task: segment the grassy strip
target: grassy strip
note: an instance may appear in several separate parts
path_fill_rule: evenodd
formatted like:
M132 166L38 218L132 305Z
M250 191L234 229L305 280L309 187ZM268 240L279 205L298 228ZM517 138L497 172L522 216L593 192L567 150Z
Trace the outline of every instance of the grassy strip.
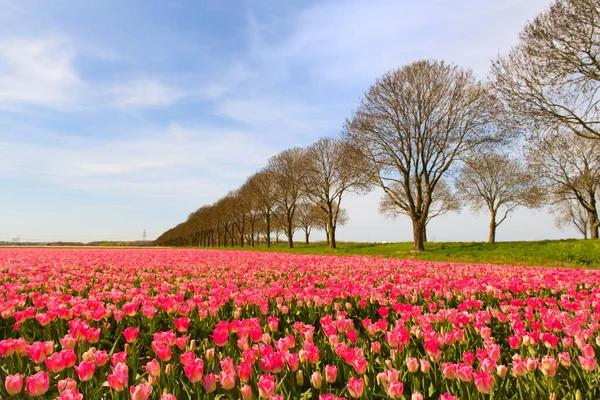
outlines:
M340 255L357 255L411 259L446 262L503 264L557 267L575 267L596 268L600 267L600 240L566 240L548 241L501 242L492 244L477 242L435 242L427 243L425 252L416 254L410 252L413 243L369 243L339 242L336 250L329 249L326 243L315 243L307 245L296 243L294 249L289 249L286 243L274 244L270 249L263 245L252 248L246 245L243 250L282 252L301 254ZM237 247L226 249L243 249Z

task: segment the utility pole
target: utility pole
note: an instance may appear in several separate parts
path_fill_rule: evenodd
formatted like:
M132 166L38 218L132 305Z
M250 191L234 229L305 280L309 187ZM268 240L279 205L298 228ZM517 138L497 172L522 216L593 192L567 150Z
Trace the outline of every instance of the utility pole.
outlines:
M145 241L147 237L147 233L145 228L143 231L143 240Z

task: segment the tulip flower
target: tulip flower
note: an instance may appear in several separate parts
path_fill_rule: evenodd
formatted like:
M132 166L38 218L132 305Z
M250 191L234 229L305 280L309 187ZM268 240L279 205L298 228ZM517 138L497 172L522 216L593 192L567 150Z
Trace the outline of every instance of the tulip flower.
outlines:
M152 360L146 364L145 369L149 376L155 377L159 377L161 372L161 368L159 362L155 359Z
M134 400L147 400L149 397L152 391L152 386L148 384L144 383L141 384L137 386L134 386L130 387L130 391L131 399Z
M264 399L268 399L274 392L276 387L276 383L273 376L269 375L263 375L259 378L258 385L259 393L260 397Z
M364 380L359 378L349 378L347 385L347 388L349 392L351 397L356 399L361 397L363 392L364 384Z
M596 367L596 362L594 358L589 356L579 356L578 359L580 363L583 370L589 372L593 372Z
M334 365L326 365L324 369L325 370L325 374L326 382L329 383L335 383L337 379L337 375L338 371L337 367Z
M477 389L481 393L486 394L490 393L493 380L493 376L485 372L475 371L473 373L473 380Z
M128 343L134 343L137 341L139 333L139 329L134 327L129 327L124 330L123 331L122 333Z
M79 366L74 366L74 368L78 375L80 382L84 382L88 381L92 379L94 375L96 367L95 363L93 361L89 361L89 362L84 361L79 364Z
M9 395L15 395L20 393L22 389L23 383L23 377L22 375L18 373L14 375L10 375L6 376L5 381L5 388Z
M311 383L314 388L318 390L321 388L322 382L322 376L320 372L319 371L315 371L311 376Z
M200 359L196 359L188 364L184 366L184 372L186 376L192 383L196 383L201 381L203 374L203 361Z
M217 386L216 381L216 376L212 373L206 375L202 378L202 382L204 390L208 393L211 393L215 391Z
M387 387L387 392L390 398L393 399L398 399L402 398L403 394L404 387L403 383L402 383L398 381L389 381Z
M49 385L49 377L47 372L42 371L35 374L26 378L26 388L27 394L31 397L36 397L44 395L48 391Z

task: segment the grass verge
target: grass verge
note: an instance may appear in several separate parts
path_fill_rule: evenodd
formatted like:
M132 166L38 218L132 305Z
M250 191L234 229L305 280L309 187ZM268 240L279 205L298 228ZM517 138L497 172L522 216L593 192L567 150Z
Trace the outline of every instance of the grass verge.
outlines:
M479 242L431 242L426 244L426 251L422 253L411 253L412 243L405 242L399 243L372 243L338 242L338 249L329 249L327 243L314 243L310 244L294 243L295 248L289 249L286 243L273 244L270 249L263 245L252 247L229 247L220 249L230 249L281 252L300 254L339 255L356 255L410 259L446 262L503 264L556 267L575 267L596 268L600 267L600 240L549 240L543 241L501 242L492 244Z

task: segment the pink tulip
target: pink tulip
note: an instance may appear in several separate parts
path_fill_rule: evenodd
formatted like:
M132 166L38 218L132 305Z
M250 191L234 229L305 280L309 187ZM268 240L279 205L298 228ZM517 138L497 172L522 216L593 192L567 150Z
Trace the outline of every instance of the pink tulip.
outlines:
M207 393L211 393L215 391L217 386L216 380L216 376L212 373L205 375L202 379L203 388Z
M419 362L416 358L409 357L406 361L407 368L410 373L414 373L418 372L419 368Z
M347 385L347 387L351 397L356 399L361 397L363 392L364 384L364 383L363 379L357 378L349 378Z
M367 370L367 363L365 358L364 357L360 357L360 358L355 359L352 364L356 372L361 375L365 374Z
M147 400L149 397L152 391L152 386L146 383L142 383L141 385L135 386L130 387L130 391L131 399L134 400Z
M57 385L59 392L60 393L61 393L66 390L71 390L76 388L76 381L71 378L67 378L59 381Z
M187 331L189 327L191 320L192 319L185 317L181 317L183 318L178 318L174 319L174 324L177 330L177 331L182 333Z
M423 394L418 391L416 391L412 393L411 400L424 400L424 398Z
M44 395L48 391L49 385L49 377L47 372L39 372L34 375L30 376L26 378L26 390L28 395L32 397L36 397Z
M260 397L264 399L268 399L274 392L276 387L276 383L273 376L269 375L263 375L259 378L258 385L259 393Z
M322 382L322 376L320 372L319 371L315 371L311 376L311 383L314 388L318 390L319 389L321 388Z
M493 376L485 372L475 371L473 373L473 380L477 389L481 393L486 394L490 393L493 380Z
M420 364L421 370L424 374L428 374L430 369L430 362L425 359L420 359Z
M451 363L443 363L442 366L442 372L445 378L450 380L454 380L456 377L456 365Z
M236 380L236 375L235 370L231 369L229 370L221 371L219 375L219 381L224 390L231 390L235 386Z
M10 375L6 376L5 381L5 388L9 395L15 395L20 393L22 389L23 383L23 377L22 375L18 373L14 375Z
M398 381L390 381L392 382L388 382L387 388L387 392L391 399L398 399L402 398L403 394L404 387L403 383L402 383Z
M134 327L129 327L122 331L122 333L128 343L135 343L137 340L139 333L139 329Z
M184 372L186 376L190 381L192 383L196 383L201 381L203 374L203 361L200 359L195 359L194 361L184 366Z
M242 396L242 400L252 400L253 395L251 386L245 385L241 387L240 390Z
M445 394L440 395L439 400L458 400L458 397L453 395L448 392L444 393Z
M82 400L83 398L83 394L82 394L76 389L67 389L60 394L60 396L56 397L56 400Z
M146 364L145 369L149 376L155 377L159 377L161 372L161 368L159 362L155 359L152 360Z
M95 363L93 361L89 362L84 361L79 364L79 366L75 366L74 368L78 375L80 382L84 382L88 381L92 379L94 375L96 367Z
M578 359L584 371L591 372L596 368L596 362L594 358L589 356L579 356Z
M337 379L337 375L338 371L337 366L333 365L328 365L324 367L325 371L325 375L326 381L328 383L335 383Z

